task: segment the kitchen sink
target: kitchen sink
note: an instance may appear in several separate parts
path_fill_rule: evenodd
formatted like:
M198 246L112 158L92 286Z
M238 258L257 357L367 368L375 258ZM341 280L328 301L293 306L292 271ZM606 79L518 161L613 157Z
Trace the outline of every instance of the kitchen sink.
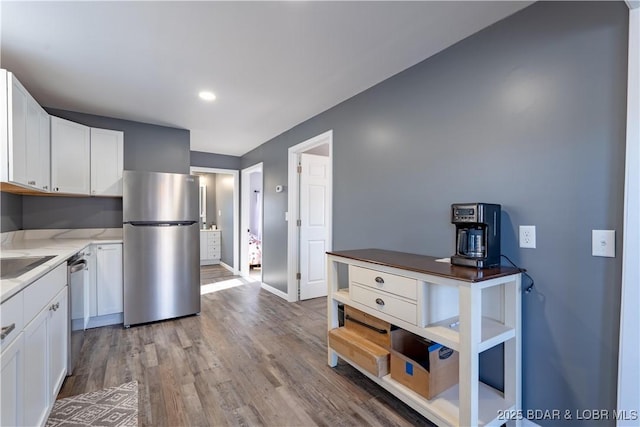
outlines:
M55 255L50 256L43 256L21 257L9 257L0 259L0 279L8 279L17 277L42 264L55 257Z

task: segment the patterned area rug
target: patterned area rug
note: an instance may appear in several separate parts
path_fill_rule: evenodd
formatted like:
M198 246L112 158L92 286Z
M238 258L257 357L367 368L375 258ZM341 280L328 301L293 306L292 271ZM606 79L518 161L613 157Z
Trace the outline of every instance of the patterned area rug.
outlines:
M95 426L114 427L138 426L138 383L134 381L119 386L74 396L56 401L46 424L47 427Z

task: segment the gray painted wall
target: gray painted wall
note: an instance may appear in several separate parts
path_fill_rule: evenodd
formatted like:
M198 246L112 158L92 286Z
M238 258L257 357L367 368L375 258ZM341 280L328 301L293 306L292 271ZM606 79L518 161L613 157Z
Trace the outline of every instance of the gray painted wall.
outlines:
M221 261L233 268L233 261L234 257L233 248L234 226L233 217L233 193L234 179L233 175L227 174L216 174L216 203L217 211L216 223L221 232Z
M0 193L0 232L8 232L23 229L22 213L23 214L22 196L8 193Z
M527 269L536 281L535 292L523 296L523 396L526 409L615 409L621 263L619 252L617 259L591 257L591 229L616 229L617 247L621 249L626 102L628 11L624 2L545 2L536 4L472 36L446 50L276 137L242 157L242 168L264 161L264 198L263 281L286 291L286 192L275 194L275 185L287 183L287 148L333 128L334 134L334 162L333 229L334 250L374 247L447 257L453 253L453 227L448 216L451 202L483 201L503 204L502 252ZM537 225L537 249L519 249L516 241L518 225ZM499 370L499 358L483 359L483 376ZM539 424L559 424L540 419ZM613 420L596 423L614 425Z
M36 229L97 228L122 228L122 198L93 197L95 198L79 197L25 196L23 197L23 229L27 230Z
M198 167L203 167L238 170L240 169L241 160L240 157L202 152L193 151L190 153L191 159L191 166Z

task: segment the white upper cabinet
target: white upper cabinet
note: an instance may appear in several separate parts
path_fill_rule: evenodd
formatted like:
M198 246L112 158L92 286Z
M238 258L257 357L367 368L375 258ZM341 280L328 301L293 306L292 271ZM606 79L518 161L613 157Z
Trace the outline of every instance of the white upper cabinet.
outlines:
M39 175L37 182L40 189L48 192L51 188L50 184L51 174L51 161L50 116L44 109L40 108L38 116L40 132L39 133L40 142L39 147L39 152L37 172Z
M51 186L53 192L88 195L90 191L90 128L80 124L52 116L51 121Z
M3 131L0 135L1 146L0 150L1 156L0 177L2 181L20 185L48 192L50 181L49 169L50 159L49 116L21 84L13 74L4 70L0 70L0 126Z
M124 133L120 131L92 128L91 129L91 195L102 196L122 196L123 154Z
M124 132L93 128L63 119L51 116L51 183L52 191L67 194L76 194L102 196L122 196L123 156Z

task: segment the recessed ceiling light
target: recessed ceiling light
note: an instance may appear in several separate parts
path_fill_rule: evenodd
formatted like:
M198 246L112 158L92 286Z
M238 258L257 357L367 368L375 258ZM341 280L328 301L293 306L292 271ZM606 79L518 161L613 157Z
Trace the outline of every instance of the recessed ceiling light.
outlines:
M199 97L204 100L207 101L212 101L216 99L216 95L212 92L208 91L202 91L199 93Z

